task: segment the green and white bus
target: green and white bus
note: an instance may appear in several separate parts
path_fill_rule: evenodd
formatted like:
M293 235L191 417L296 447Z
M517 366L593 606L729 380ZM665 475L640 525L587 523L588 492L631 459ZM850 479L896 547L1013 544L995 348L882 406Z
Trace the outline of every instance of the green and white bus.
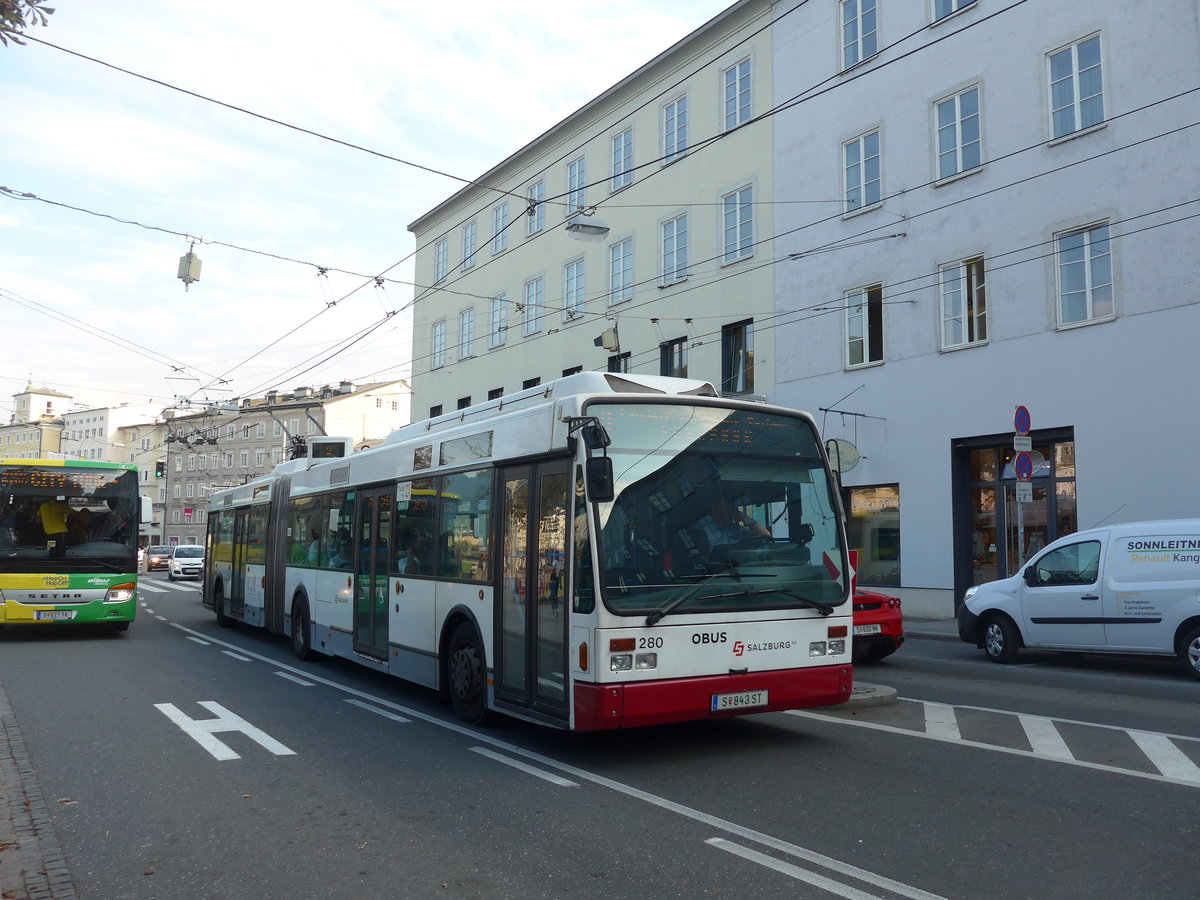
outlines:
M348 439L312 441L308 458L285 462L268 475L213 495L209 511L204 599L221 624L245 623L288 636L298 657L333 656L436 689L471 723L494 711L563 729L590 731L825 705L848 700L852 682L848 560L839 494L811 415L721 395L706 381L582 372L536 388L402 428L376 447L350 454Z
M150 506L139 497L137 467L131 464L57 459L0 459L0 629L7 625L48 625L104 623L116 630L126 630L136 616L137 542L140 523Z

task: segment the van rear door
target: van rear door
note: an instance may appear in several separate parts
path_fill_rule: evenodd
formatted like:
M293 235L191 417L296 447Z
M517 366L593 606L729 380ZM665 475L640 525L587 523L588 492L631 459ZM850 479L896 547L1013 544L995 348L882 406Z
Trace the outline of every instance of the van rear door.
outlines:
M1023 630L1026 644L1080 649L1087 648L1102 649L1106 647L1105 616L1102 594L1103 545L1100 538L1090 535L1088 539L1062 544L1043 554L1026 567L1026 576L1021 588L1022 612L1025 621Z

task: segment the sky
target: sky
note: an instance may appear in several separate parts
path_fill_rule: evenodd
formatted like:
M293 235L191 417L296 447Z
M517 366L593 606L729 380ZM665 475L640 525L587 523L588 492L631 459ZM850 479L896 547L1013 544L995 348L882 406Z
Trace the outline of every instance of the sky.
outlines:
M439 5L407 0L258 0L252 3L196 4L173 0L59 0L47 26L30 28L25 46L0 46L0 375L0 424L12 415L11 397L31 382L73 396L79 409L125 403L183 410L298 386L394 380L409 375L413 240L408 224L506 157L730 5L731 0L613 0L601 5L555 1L455 2L452 22ZM202 261L200 280L187 286L177 278L180 257L191 251Z

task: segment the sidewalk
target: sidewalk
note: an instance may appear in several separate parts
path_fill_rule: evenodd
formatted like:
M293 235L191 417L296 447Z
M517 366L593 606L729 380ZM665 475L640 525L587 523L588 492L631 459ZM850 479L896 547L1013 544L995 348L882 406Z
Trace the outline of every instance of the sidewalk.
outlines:
M906 636L947 640L959 641L957 620L953 618L941 619L923 619L905 616L903 623Z

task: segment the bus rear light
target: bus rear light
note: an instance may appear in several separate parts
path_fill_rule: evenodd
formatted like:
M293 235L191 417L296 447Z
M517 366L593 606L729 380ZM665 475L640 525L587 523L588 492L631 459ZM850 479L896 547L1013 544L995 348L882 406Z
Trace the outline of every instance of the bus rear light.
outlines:
M616 638L610 639L610 645L609 649L610 653L616 653L631 652L635 650L636 646L636 639L631 637L629 638Z
M830 626L827 631L827 638L844 638L848 636L848 628L844 625L840 625L838 626Z
M586 641L579 643L578 657L579 663L579 669L584 672L588 672L588 645Z
M632 669L633 665L633 654L629 653L622 653L620 654L615 654L610 657L610 670L615 672L620 671L628 671Z
M651 653L640 653L636 654L635 659L634 668L638 670L656 669L657 665L657 653L649 652Z

